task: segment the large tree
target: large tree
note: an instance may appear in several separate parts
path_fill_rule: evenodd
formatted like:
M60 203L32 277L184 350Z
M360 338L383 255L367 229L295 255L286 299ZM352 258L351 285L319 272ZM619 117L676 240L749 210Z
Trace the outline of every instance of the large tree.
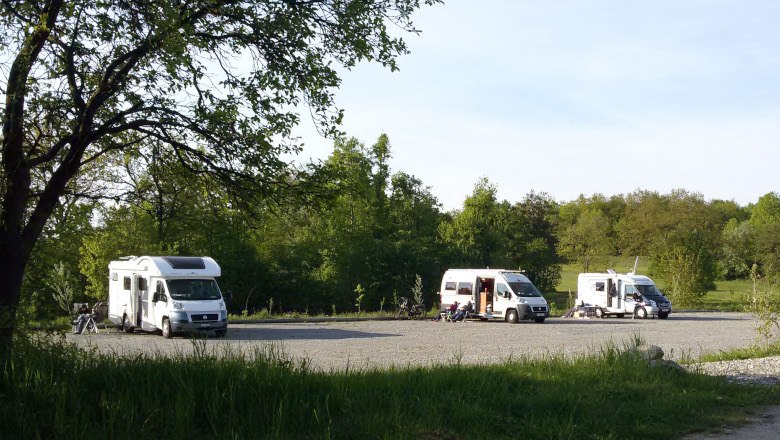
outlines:
M414 31L410 16L422 3L431 4L439 0L346 1L332 0L163 0L65 2L58 0L16 2L1 0L0 33L3 66L0 86L5 98L2 137L0 247L0 360L7 360L25 268L36 242L62 195L76 190L74 183L89 167L91 176L105 175L104 158L148 141L161 143L192 173L213 173L236 189L254 188L260 194L295 180L292 169L281 158L299 147L285 140L299 119L297 108L306 103L323 133L334 133L342 115L333 105L333 91L339 84L337 66L350 67L361 61L376 61L394 70L397 55L407 52L403 41L390 30Z

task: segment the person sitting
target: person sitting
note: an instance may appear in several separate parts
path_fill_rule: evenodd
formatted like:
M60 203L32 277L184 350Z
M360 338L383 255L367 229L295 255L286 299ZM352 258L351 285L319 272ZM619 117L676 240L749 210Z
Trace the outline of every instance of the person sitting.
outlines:
M77 311L78 316L75 321L75 326L73 334L81 334L89 319L91 312L87 304L83 302Z
M448 318L452 316L457 310L459 304L456 300L452 305L448 306L448 308L443 312L434 317L433 321L440 321L443 317Z
M469 301L460 307L459 306L457 313L452 317L452 321L455 322L465 319L465 318L472 308L472 303L473 302Z

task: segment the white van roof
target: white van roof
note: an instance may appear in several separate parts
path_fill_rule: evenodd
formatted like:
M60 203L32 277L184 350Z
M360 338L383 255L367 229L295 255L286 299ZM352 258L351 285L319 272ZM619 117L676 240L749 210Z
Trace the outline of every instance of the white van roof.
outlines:
M625 274L596 273L580 273L578 277L579 279L586 278L600 278L617 277L622 280L630 282L637 285L656 285L649 277L643 275Z
M129 256L116 261L111 261L109 265L109 270L127 270L146 271L152 276L175 277L190 277L194 276L207 277L219 277L221 274L221 269L217 263L211 257L175 256Z

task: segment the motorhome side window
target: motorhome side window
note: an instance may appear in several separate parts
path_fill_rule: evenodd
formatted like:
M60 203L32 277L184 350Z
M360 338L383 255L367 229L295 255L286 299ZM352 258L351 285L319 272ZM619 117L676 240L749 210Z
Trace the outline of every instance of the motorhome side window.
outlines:
M454 282L446 282L445 286L445 290L449 290L454 291L456 290L456 283Z
M501 283L497 283L497 294L502 297L509 297L509 290L507 286Z
M138 281L139 290L146 291L147 289L147 282L146 278L139 278Z
M131 290L131 278L129 277L124 277L123 280L123 286L124 290Z
M599 282L595 282L595 291L604 291L605 289L605 283L600 281Z
M461 283L458 283L458 294L461 295L471 295L472 293L473 288L472 283L463 282L459 282Z

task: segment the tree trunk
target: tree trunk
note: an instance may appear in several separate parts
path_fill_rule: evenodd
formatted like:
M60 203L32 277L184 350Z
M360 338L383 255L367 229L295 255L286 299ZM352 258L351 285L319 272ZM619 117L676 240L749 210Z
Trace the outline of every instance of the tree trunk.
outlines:
M0 286L0 363L5 371L11 357L13 334L16 323L16 318L26 259L21 254L19 246L15 246L7 239L7 233L0 240Z

